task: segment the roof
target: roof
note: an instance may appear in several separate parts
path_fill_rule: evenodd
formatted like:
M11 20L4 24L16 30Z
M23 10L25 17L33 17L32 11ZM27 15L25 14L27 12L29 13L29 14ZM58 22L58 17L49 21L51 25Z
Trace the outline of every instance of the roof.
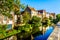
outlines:
M30 10L37 11L35 9L29 6L26 7L29 8Z
M42 13L44 13L42 12L46 10L37 10L38 12Z
M54 16L55 14L56 13L51 13L49 14Z

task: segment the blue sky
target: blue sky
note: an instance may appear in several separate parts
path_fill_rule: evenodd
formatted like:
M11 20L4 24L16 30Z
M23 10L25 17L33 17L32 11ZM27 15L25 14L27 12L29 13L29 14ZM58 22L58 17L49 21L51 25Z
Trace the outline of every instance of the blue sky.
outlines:
M60 13L60 0L20 0L21 3L27 5L28 5L36 9L36 10L40 10L43 9L47 11L48 12L53 12L57 14Z

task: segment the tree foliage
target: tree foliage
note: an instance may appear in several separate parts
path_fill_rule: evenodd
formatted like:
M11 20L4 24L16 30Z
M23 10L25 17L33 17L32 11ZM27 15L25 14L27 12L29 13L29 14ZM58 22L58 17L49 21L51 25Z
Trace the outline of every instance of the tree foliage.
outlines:
M58 24L56 23L60 21L60 14L58 14L57 13L56 18L55 20L54 18L52 22L55 24Z
M13 11L17 14L20 14L20 8L22 8L23 7L24 9L24 5L20 4L20 0L0 0L0 13L4 15L9 16L7 15L8 13L11 17L10 12Z
M41 24L41 19L39 17L33 16L31 20L29 21L29 25L30 24L34 27L39 27Z
M57 20L60 21L60 14L57 14L56 17Z
M23 14L23 22L26 23L30 20L30 13L25 11Z
M46 27L51 24L51 20L50 19L45 17L44 19L43 17L42 24L42 25Z
M0 13L4 15L10 14L10 13L13 9L13 5L14 1L12 0L0 0Z

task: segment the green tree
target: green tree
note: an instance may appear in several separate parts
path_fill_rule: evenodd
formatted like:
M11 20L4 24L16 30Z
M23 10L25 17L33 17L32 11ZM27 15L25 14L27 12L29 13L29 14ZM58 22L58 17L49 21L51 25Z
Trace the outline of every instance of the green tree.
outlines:
M50 15L49 19L52 23L53 19Z
M28 23L32 25L32 27L39 27L41 24L41 19L39 17L33 16L31 20L30 19Z
M40 28L41 24L41 18L37 17L38 16L33 16L30 23L32 27L31 40L32 38L33 37L35 33L40 32L39 26ZM36 36L36 35L35 34L35 36Z
M23 9L24 11L25 7L23 3L22 5L20 2L20 0L15 0L14 7L14 11L16 16L17 14L17 24L20 24L21 20L20 19L20 12L21 14L20 10Z
M42 24L42 25L47 27L48 20L49 19L45 17L44 19L43 17Z
M60 21L60 14L57 14L56 17L57 20Z
M60 21L60 14L58 14L57 13L56 18L55 20L54 18L52 22L55 24L58 24L56 23Z
M20 0L0 0L0 13L8 17L12 17L10 13L12 10L16 16L17 14L17 24L20 23L20 9L25 7L23 6L25 5L20 4ZM6 26L2 27L0 27L4 29L1 29L5 31L5 28L4 27ZM18 22L18 20L19 20L19 21ZM4 32L3 31L3 33L4 33Z
M27 23L31 24L32 28L32 33L36 33L38 30L36 29L39 29L37 28L41 26L41 19L39 17L33 16L32 19ZM36 30L37 30L37 31L36 31Z
M45 28L46 27L49 25L51 25L51 19L45 17L44 19L43 17L42 24Z
M29 17L30 21L29 21L24 25L18 28L20 31L21 29L21 33L17 34L17 37L21 39L21 38L25 38L30 36L35 33L39 31L39 28L41 24L41 21L39 17L34 16L30 19ZM26 20L28 20L27 18Z
M5 37L6 35L6 33L7 25L0 25L0 33L2 33Z
M52 23L53 22L55 24L57 24L58 20L59 19L53 19Z
M30 19L30 13L25 11L23 15L23 21L24 23L28 23L28 22Z
M0 13L4 15L9 16L10 14L11 17L10 13L12 9L13 11L13 2L14 4L13 0L0 0ZM8 13L9 15L7 15Z
M26 38L30 36L32 31L32 28L30 24L26 24L22 26L17 29L21 30L21 33L17 34L17 36L19 39L17 40L21 39L20 40L23 38Z
M42 32L43 34L46 30L46 27L51 26L51 24L52 24L50 19L46 17L42 19ZM44 31L43 29L44 26Z
M20 18L19 14L20 16L20 9L25 7L23 6L25 5L20 4L20 0L0 0L0 13L6 16L11 17L12 17L10 13L12 10L17 16L17 20L19 20L19 21L16 22L19 23L20 23Z

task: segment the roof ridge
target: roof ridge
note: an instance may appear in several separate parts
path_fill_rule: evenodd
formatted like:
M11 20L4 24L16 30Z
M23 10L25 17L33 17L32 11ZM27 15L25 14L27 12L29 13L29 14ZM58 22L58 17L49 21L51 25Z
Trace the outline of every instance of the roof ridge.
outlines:
M31 9L29 10L33 10L36 11L35 8L33 8L29 6L26 6Z

